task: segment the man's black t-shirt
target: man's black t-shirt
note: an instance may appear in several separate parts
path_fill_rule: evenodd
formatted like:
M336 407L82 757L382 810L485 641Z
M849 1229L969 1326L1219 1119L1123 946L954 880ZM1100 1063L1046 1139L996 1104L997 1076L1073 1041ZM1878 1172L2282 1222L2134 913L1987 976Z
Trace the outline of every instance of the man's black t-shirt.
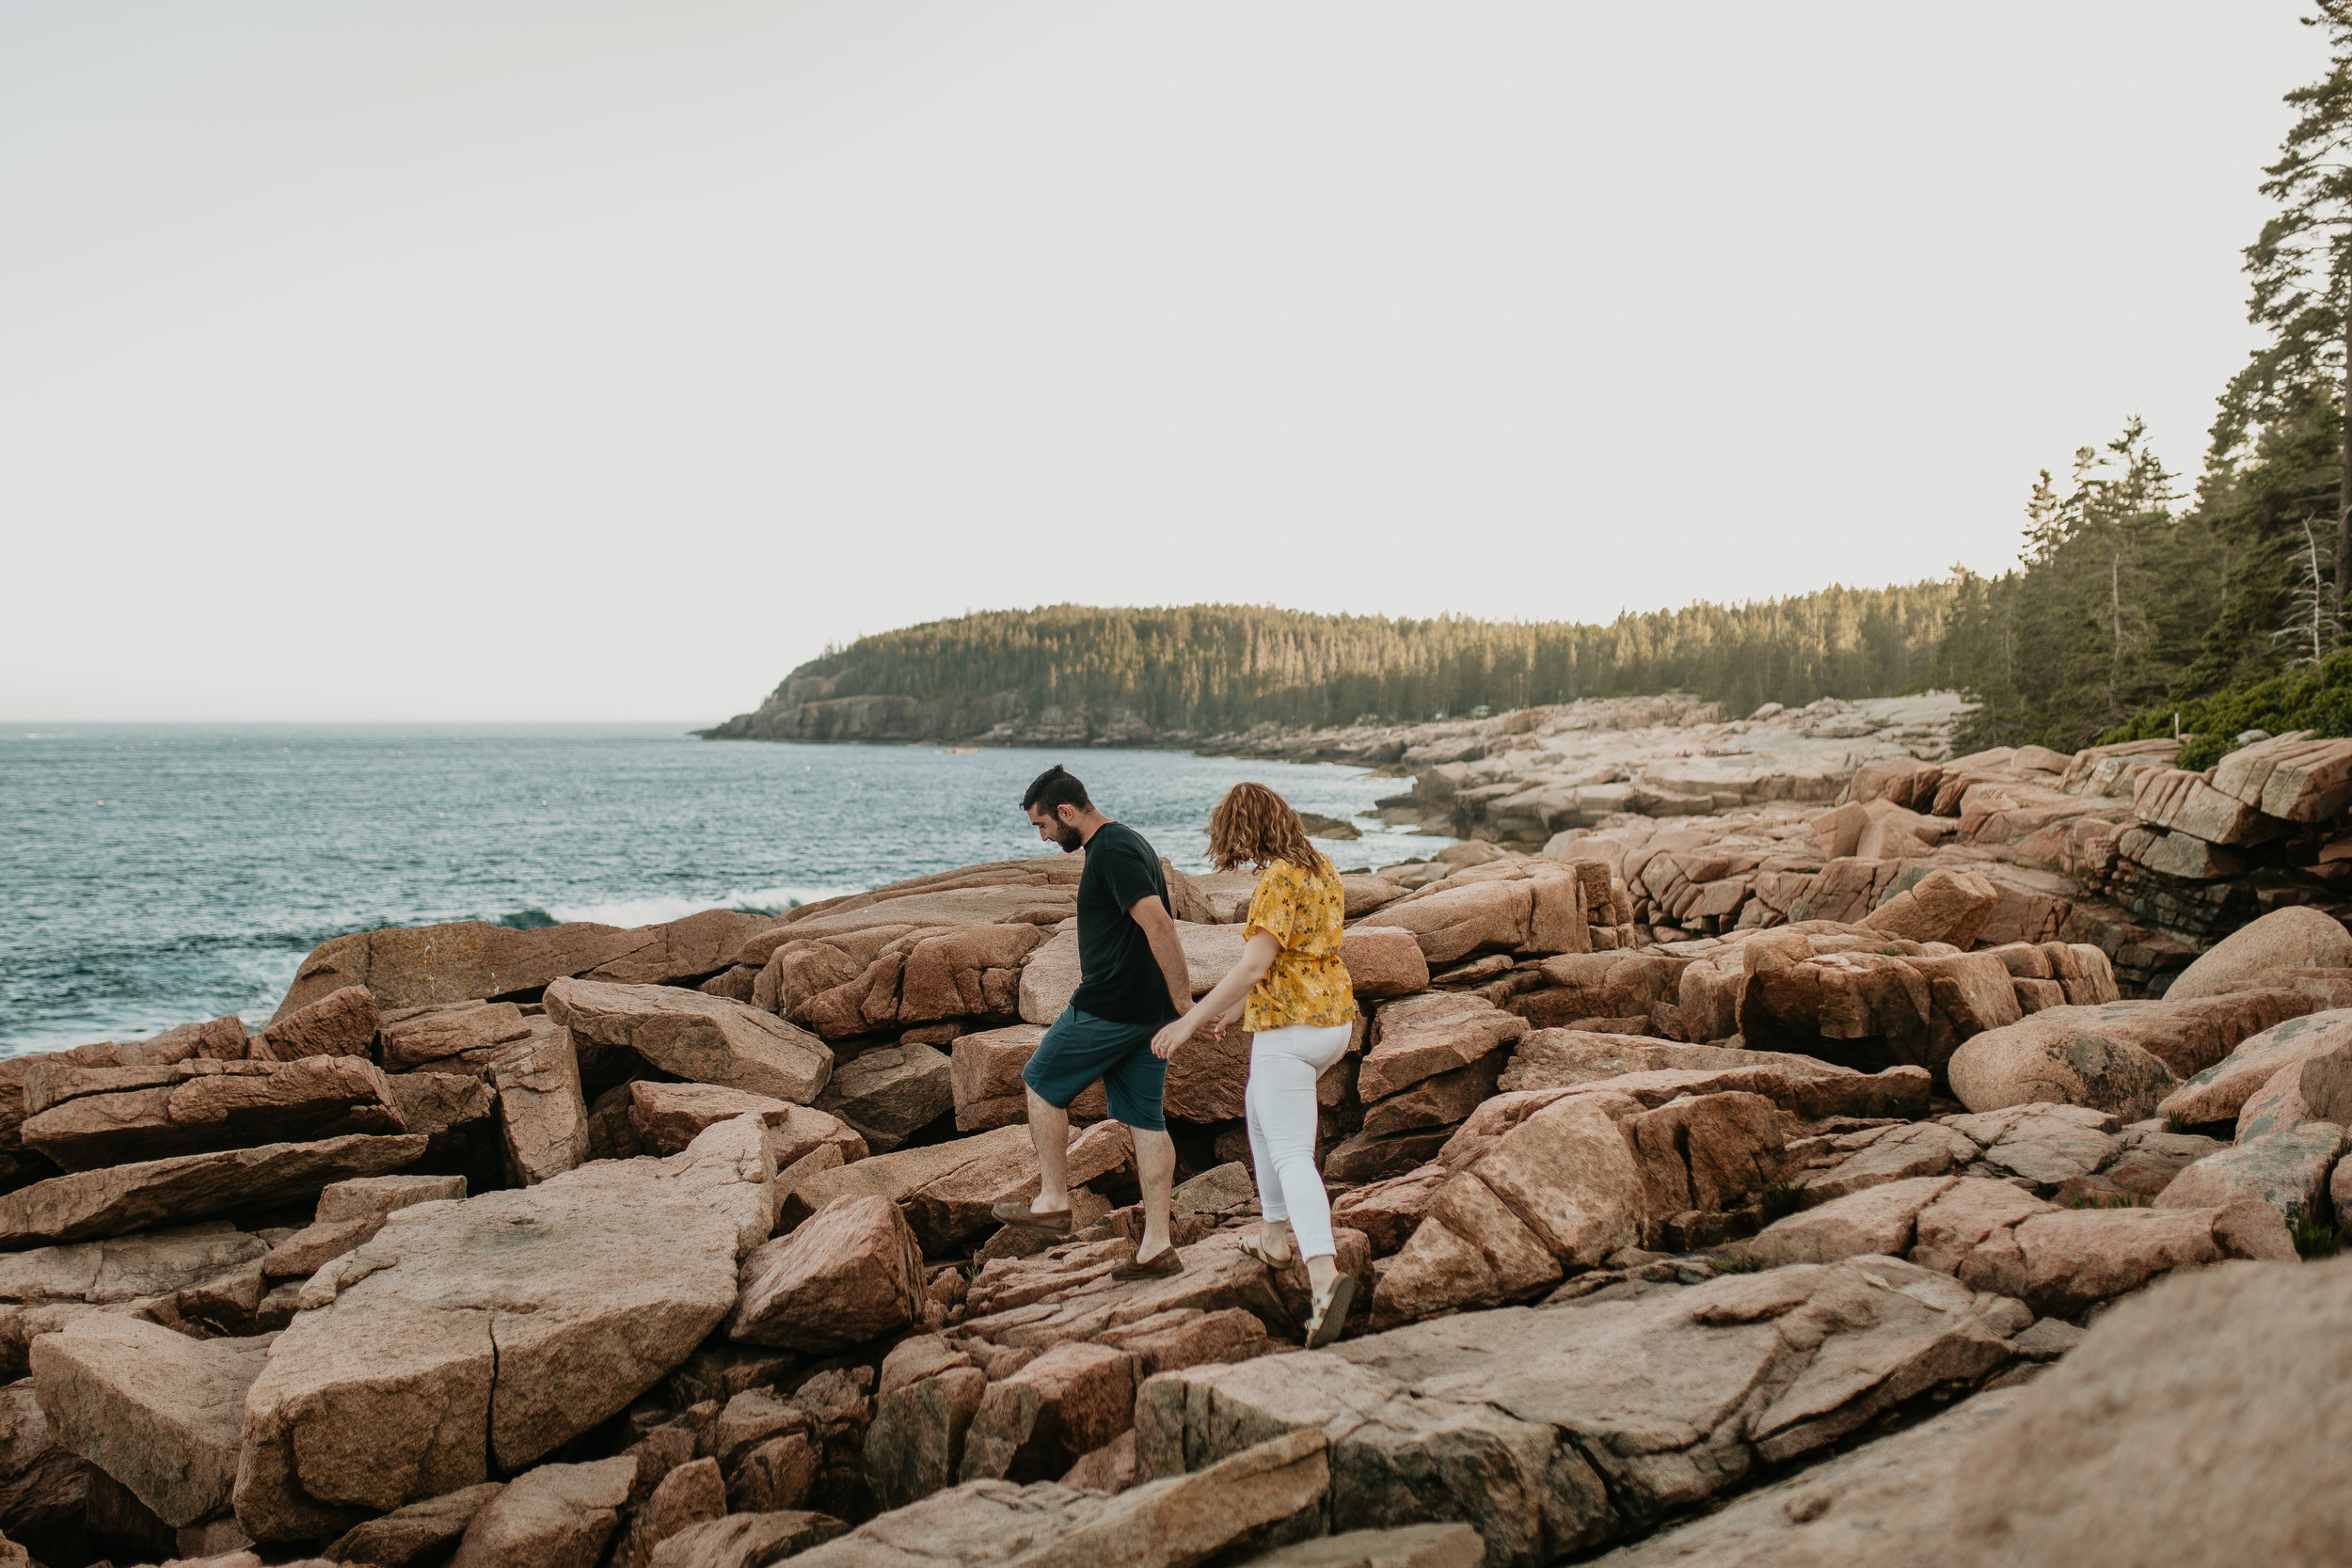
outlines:
M1086 859L1076 898L1077 933L1082 978L1070 1005L1084 1012L1114 1022L1156 1025L1177 1018L1165 978L1144 931L1128 911L1145 897L1155 896L1173 913L1156 852L1139 833L1119 822L1109 822L1095 832L1085 847Z

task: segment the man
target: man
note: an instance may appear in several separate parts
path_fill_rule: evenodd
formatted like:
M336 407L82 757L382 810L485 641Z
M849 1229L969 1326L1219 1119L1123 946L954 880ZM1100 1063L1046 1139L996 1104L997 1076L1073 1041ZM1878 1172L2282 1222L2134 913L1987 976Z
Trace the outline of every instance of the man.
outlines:
M1021 803L1042 839L1067 851L1087 850L1075 907L1082 983L1024 1069L1028 1118L1042 1178L1036 1199L997 1203L993 1214L999 1222L1065 1237L1073 1228L1067 1162L1068 1107L1095 1079L1104 1082L1111 1117L1130 1128L1142 1194L1145 1231L1133 1258L1113 1271L1117 1277L1172 1275L1184 1268L1169 1238L1169 1208L1175 1156L1162 1110L1166 1063L1151 1050L1153 1035L1192 1007L1188 972L1157 855L1142 835L1097 812L1081 782L1057 765L1032 782Z

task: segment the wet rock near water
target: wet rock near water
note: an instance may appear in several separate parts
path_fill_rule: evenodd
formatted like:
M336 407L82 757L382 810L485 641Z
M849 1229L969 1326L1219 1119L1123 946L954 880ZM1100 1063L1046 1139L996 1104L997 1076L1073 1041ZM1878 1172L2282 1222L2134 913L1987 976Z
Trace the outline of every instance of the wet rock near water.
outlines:
M1320 1154L1355 1307L1336 1346L1301 1352L1308 1276L1242 1250L1260 1206L1243 1130L1249 1037L1195 1041L1169 1065L1179 1275L1117 1279L1142 1232L1135 1145L1093 1087L1073 1106L1072 1235L999 1227L991 1208L1039 1190L1020 1069L1075 984L1073 856L977 865L767 917L720 911L635 930L446 926L338 939L317 951L262 1035L230 1018L0 1065L0 1531L51 1565L185 1560L666 1565L752 1562L1531 1564L1614 1550L1613 1561L2122 1560L2113 1497L2194 1496L2199 1456L2161 1433L2191 1418L2255 1455L2325 1452L2328 1417L2230 1391L2284 1386L2249 1332L2308 1362L2327 1251L2351 1206L2351 941L2327 911L2328 879L2281 876L2352 808L2330 746L2298 738L2183 783L2160 748L1949 756L1866 705L1728 723L1669 703L1612 731L1572 712L1426 740L1411 806L1491 836L1343 881L1361 1025L1319 1085ZM1196 995L1236 962L1251 879L1170 872ZM2333 1528L2326 1486L2271 1459L2232 1483L2276 1516L2231 1528L2280 1561ZM2116 1480L2085 1401L2122 1412L2148 1480ZM1621 780L1569 780L1620 739L1654 750ZM2254 874L2312 895L2263 914L2230 892ZM1793 773L1779 734L1860 759ZM2169 1560L2234 1545L2172 1518ZM2098 1380L2134 1361L2166 1369L2143 1387Z

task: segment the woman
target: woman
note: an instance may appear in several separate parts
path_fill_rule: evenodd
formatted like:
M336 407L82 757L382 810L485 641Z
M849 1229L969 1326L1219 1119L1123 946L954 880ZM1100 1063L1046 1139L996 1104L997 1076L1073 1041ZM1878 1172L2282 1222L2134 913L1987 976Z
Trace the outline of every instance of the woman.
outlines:
M1338 1338L1353 1302L1356 1282L1337 1270L1329 1205L1315 1159L1318 1127L1317 1077L1346 1051L1357 1012L1350 977L1339 956L1345 908L1341 881L1327 859L1311 847L1295 809L1263 784L1235 784L1215 810L1210 824L1210 858L1220 871L1247 863L1263 867L1247 916L1243 959L1190 1012L1158 1031L1152 1048L1164 1059L1203 1026L1219 1035L1236 1011L1254 1037L1246 1101L1248 1130L1264 1224L1242 1247L1273 1268L1286 1267L1295 1254L1304 1256L1312 1295L1306 1344L1316 1349Z

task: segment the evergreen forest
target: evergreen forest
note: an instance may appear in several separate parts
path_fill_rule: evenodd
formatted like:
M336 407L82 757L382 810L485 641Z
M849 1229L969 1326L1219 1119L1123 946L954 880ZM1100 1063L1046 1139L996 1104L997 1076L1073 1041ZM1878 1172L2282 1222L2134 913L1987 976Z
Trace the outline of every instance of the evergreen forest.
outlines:
M1621 615L1607 626L1326 615L1248 605L1121 609L1068 606L978 613L864 638L802 667L795 676L834 676L831 694L968 698L1018 689L1039 702L1100 711L1126 709L1160 730L1216 733L1270 721L1290 724L1412 721L1597 697L1689 689L1745 710L1769 701L1800 704L1820 695L1884 695L1955 683L1942 635L1955 595L1947 582L1880 589L1832 589L1769 603Z
M1757 705L1957 687L1979 700L1970 743L2077 747L2171 732L2196 735L2184 765L2205 767L2248 728L2352 733L2352 648L2344 643L2346 577L2352 574L2352 467L2344 416L2352 369L2352 0L2318 0L2308 24L2328 33L2331 57L2326 76L2285 96L2298 115L2260 187L2275 210L2244 253L2258 348L2221 391L2201 473L2192 482L2164 470L2136 418L2103 444L2081 447L2063 477L2044 471L2027 486L2018 564L1990 578L1956 567L1946 579L1883 588L1833 587L1783 600L1624 614L1607 625L1331 616L1242 605L1117 610L1070 606L970 615L864 638L795 672L833 677L831 694L965 698L1017 689L1039 703L1127 710L1162 730L1215 733L1269 721L1296 724L1408 721L1593 697L1688 690L1743 713Z

